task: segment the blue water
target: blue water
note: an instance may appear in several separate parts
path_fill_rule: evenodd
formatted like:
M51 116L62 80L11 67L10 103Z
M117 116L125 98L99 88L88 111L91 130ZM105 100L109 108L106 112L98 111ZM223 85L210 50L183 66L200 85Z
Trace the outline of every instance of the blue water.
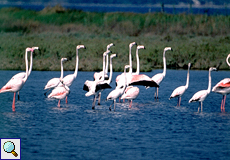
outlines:
M43 88L49 79L60 76L60 72L47 72L33 71L20 93L21 98L20 101L16 101L16 112L13 113L11 107L12 103L13 93L4 93L0 94L0 138L21 138L21 159L53 159L57 160L70 159L133 159L137 160L142 159L174 159L178 160L191 159L229 159L230 155L230 103L228 95L226 102L226 112L221 114L220 105L222 96L215 93L211 93L204 102L203 113L197 113L198 103L193 103L189 104L188 101L196 91L208 88L208 71L191 71L190 78L190 84L188 89L182 98L181 107L176 107L177 99L168 99L172 92L175 88L186 83L187 70L167 70L166 76L160 87L159 94L159 101L154 101L154 88L146 89L140 86L140 94L134 101L131 109L128 108L128 102L124 103L117 103L116 111L109 111L109 106L112 101L105 101L106 97L111 90L105 90L102 94L102 103L93 110L91 108L93 98L84 96L85 92L82 89L85 80L90 79L92 80L93 72L79 72L77 78L71 87L71 92L69 96L69 103L66 105L63 99L61 103L61 108L57 108L58 101L47 99L43 94ZM219 71L217 72L212 72L212 86L230 74L228 71ZM0 86L3 86L17 71L0 71ZM150 76L163 71L161 70L155 70L146 74ZM112 87L115 87L114 79L119 73L114 73ZM66 75L74 72L65 72Z

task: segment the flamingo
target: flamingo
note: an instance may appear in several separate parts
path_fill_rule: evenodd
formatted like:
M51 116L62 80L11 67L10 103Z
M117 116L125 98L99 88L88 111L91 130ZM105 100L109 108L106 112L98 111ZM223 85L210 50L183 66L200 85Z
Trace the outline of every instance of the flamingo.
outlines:
M67 87L70 87L75 79L76 79L78 71L78 63L79 61L78 50L82 48L86 49L87 48L83 45L77 45L76 50L76 63L75 70L74 74L70 74L64 77L63 80L63 84L60 84L59 82L59 86L63 86L64 83ZM67 97L69 96L66 96L66 103L68 103Z
M216 71L217 69L213 67L210 67L209 70L209 81L208 88L207 90L203 90L196 92L193 96L189 101L189 103L198 101L200 102L200 106L199 108L198 106L198 111L199 113L199 109L201 106L201 113L203 110L203 102L208 95L210 94L211 90L211 71Z
M37 50L40 48L38 47L32 47L30 51L31 51L30 60L30 67L28 73L28 78L32 70L33 60L33 54L34 50L38 49ZM21 72L17 74L12 77L13 78L21 78L22 79L26 77L26 72ZM18 101L20 99L19 92L18 90ZM29 51L28 49L27 53Z
M110 71L110 75L109 80L104 80L104 74L102 74L102 79L96 79L93 81L88 81L88 80L84 83L83 90L88 91L85 95L87 97L93 95L94 95L94 101L93 99L92 109L95 109L95 105L96 99L99 93L100 92L105 89L108 88L113 88L108 84L111 82L112 76L112 70L111 70ZM110 51L109 50L105 52L104 53L103 55L106 56ZM116 56L112 55L111 55L112 58ZM112 66L112 63L111 64ZM110 68L111 69L111 66Z
M127 65L124 67L124 74L125 80L123 86L120 88L116 88L108 94L107 99L108 100L113 100L113 101L110 106L109 109L110 111L111 109L112 104L114 104L114 110L115 112L116 103L116 99L121 96L124 92L126 87L127 82L126 81L126 69L130 67L131 66Z
M60 80L62 84L62 86L58 86L52 90L52 91L48 96L48 98L54 98L59 100L58 102L58 106L60 109L60 103L61 99L63 99L67 97L69 95L70 91L69 87L68 86L64 84L62 80Z
M181 97L185 92L187 89L189 85L189 72L191 65L191 63L189 63L188 66L187 78L186 85L184 86L177 87L172 93L169 99L173 98L178 97L178 102L177 106L180 106L181 101Z
M138 54L139 49L146 49L144 45L138 45L136 49L136 56L137 64L137 68L135 73L132 73L132 75L139 75L140 71L140 67L139 58L139 52Z
M172 52L172 48L170 47L166 47L165 49L164 47L163 58L163 62L164 66L163 73L159 73L153 76L152 78L153 82L154 80L159 86L160 84L163 80L166 75L166 60L165 55L166 51L171 50ZM156 92L155 90L155 94L154 97L158 99L158 93L159 87L155 88L158 90Z
M224 112L225 112L225 107L226 95L230 93L230 78L226 78L224 79L219 82L213 87L212 91L223 95L223 97L221 103L221 111ZM226 59L227 64L230 66L229 62L228 61L228 60L230 56L230 54L229 54Z
M16 77L18 76L14 77L13 77L8 81L6 85L5 85L0 89L0 93L9 92L14 92L12 107L12 111L15 111L15 103L16 91L17 93L20 89L21 90L25 83L28 77L28 65L27 52L32 51L32 49L30 48L26 48L25 56L26 70L26 76L24 78Z
M135 99L136 99L136 98L139 94L139 88L137 87L132 86L128 86L125 90L124 94L121 96L121 99L128 99L129 101L129 108L133 107L132 106L132 100Z
M48 91L43 94L47 95L46 94L49 90L54 88L58 86L60 82L61 79L63 79L63 62L68 60L66 59L68 58L62 58L61 61L61 74L60 78L53 78L48 81L44 88L44 90L49 89Z
M100 72L95 72L94 75L94 79L101 79L102 78L102 74L106 74L104 76L104 78L108 79L108 74L107 76L108 72L108 61L109 57L108 59L108 53L105 57L103 54L103 70ZM107 50L105 51L107 51L113 46L115 46L115 44L111 43L108 45L107 46Z

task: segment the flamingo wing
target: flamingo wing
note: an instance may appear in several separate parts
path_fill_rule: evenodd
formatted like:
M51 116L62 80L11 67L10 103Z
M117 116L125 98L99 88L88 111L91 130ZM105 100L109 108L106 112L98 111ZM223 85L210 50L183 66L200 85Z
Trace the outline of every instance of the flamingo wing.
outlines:
M189 101L189 103L199 101L201 102L204 101L204 100L207 96L208 95L207 90L202 90L200 91L199 91L193 95L193 96Z
M63 99L69 94L69 90L68 92L64 87L57 87L53 90L52 91L48 96L48 98Z
M59 85L60 81L60 78L53 78L49 80L44 88L44 90L52 88L54 88Z
M107 83L101 83L103 84L98 84L97 83L95 92L97 92L104 89L111 88L113 88Z
M124 93L121 98L122 99L135 99L139 94L139 88L137 87L130 86L128 87L127 87Z
M23 86L25 83L23 80L24 79L16 78L11 78L7 83L7 84L2 87L0 91L0 93L9 92L16 92L20 90Z
M159 85L162 81L164 77L162 73L159 73L155 75L152 77L153 82L154 81Z
M179 86L181 87L177 87L172 93L170 97L170 99L175 97L182 96L186 90L186 87L184 86Z

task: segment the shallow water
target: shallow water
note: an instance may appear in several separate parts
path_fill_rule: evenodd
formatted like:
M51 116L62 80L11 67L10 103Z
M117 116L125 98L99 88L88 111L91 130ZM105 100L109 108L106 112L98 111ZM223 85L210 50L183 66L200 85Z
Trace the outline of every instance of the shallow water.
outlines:
M185 85L186 82L187 70L167 70L167 74L159 89L159 101L154 101L154 88L145 89L144 87L140 87L140 94L133 102L132 109L128 108L128 102L124 103L117 103L116 111L109 111L109 106L112 101L105 101L106 97L111 90L105 90L102 94L102 101L100 106L96 106L95 110L91 109L93 97L84 97L86 92L82 90L85 80L92 80L93 72L79 72L77 77L71 88L71 92L69 96L69 103L65 104L64 100L61 101L61 108L57 107L58 100L49 100L43 95L44 91L43 88L49 79L60 76L60 72L45 72L33 71L27 81L20 93L21 98L20 101L16 101L16 112L12 112L11 106L12 104L13 93L4 93L0 94L0 101L1 105L0 112L0 138L21 138L21 158L24 159L130 159L225 159L230 157L230 117L229 106L230 102L228 96L226 102L226 112L221 114L220 105L222 96L215 93L211 93L204 102L203 113L197 113L198 103L187 103L193 94L197 91L208 88L208 71L190 71L190 84L188 89L182 97L181 107L176 107L177 99L168 99L174 89L181 85ZM217 72L212 72L212 86L230 74L228 71L219 71ZM0 71L0 86L3 86L17 71ZM152 72L144 73L151 77L162 70L156 70ZM115 87L115 78L119 73L114 72L112 85L110 86ZM65 72L66 75L74 72Z

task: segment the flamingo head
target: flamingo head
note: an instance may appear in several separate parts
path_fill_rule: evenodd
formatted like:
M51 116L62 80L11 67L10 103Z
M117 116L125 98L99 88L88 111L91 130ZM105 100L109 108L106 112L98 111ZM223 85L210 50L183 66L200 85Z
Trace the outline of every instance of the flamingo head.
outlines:
M130 48L134 46L134 45L138 45L137 44L136 42L133 42L129 44L129 46Z
M117 57L117 55L116 54L112 54L110 57L111 59L115 57Z
M125 69L130 68L130 65L125 65L124 69L127 70Z
M62 63L63 61L67 61L69 59L65 58L63 58L61 59Z
M168 51L169 50L173 51L171 47L165 47L164 51Z
M34 50L39 50L39 47L32 47L31 50L32 53Z
M188 63L188 68L192 67L191 66L191 63Z
M210 71L216 71L218 70L214 67L210 67L209 70Z
M77 50L82 48L86 49L87 48L83 45L77 45L76 49L77 47Z
M139 49L146 49L145 46L141 45L138 45L137 47L137 51Z
M26 52L28 52L32 50L32 48L27 47L26 50Z
M108 50L104 52L103 55L104 56L108 55L108 54L112 51Z
M112 43L111 42L108 46L107 44L107 50L111 49L109 48L116 45Z

